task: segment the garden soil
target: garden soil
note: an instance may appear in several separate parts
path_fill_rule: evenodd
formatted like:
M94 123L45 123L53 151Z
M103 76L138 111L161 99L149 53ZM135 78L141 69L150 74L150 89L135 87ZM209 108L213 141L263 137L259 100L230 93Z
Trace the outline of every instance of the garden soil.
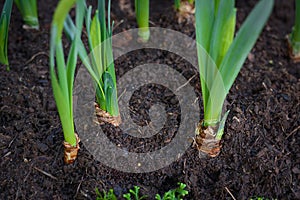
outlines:
M16 7L13 8L9 34L8 52L11 71L7 71L5 65L0 67L0 199L96 199L95 188L102 190L114 189L116 195L120 197L135 185L141 186L141 194L147 195L153 200L156 193L161 194L177 186L178 182L186 183L189 193L186 199L248 199L259 196L274 199L300 199L300 118L300 64L295 64L288 58L286 35L291 32L294 21L294 1L276 0L274 11L237 78L227 97L227 109L231 109L226 125L220 155L215 158L199 158L197 150L191 146L183 156L169 166L154 172L139 174L121 172L106 166L95 160L82 143L77 160L72 165L65 165L63 161L63 133L53 97L49 75L49 35L51 20L57 1L38 1L39 10L40 30L22 30L22 19ZM162 102L167 105L168 112L173 113L167 121L169 128L157 135L145 140L132 138L108 125L103 125L106 134L114 143L129 147L131 151L144 152L160 148L168 144L174 136L180 123L180 105L173 92L159 85L150 84L136 91L130 101L132 119L142 127L149 122L148 110L155 102ZM116 71L118 79L131 69L143 63L163 63L173 67L187 79L191 79L190 84L199 98L199 105L202 112L199 74L187 62L175 55L164 51L146 49L130 53L116 60ZM174 1L151 0L151 26L173 29L195 38L195 31L192 17L179 24L172 6ZM112 17L115 22L115 33L136 27L132 1L120 0L112 2ZM237 9L237 29L241 24L257 1L238 0L236 4ZM66 41L65 46L67 50L69 45Z

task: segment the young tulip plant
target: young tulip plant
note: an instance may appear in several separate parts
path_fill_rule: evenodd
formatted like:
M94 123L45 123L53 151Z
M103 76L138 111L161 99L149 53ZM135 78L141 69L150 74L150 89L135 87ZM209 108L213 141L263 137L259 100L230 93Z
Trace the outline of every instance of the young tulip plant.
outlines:
M8 66L9 64L7 52L8 34L9 25L10 21L11 12L12 8L13 0L6 0L4 4L0 19L0 63L1 63ZM7 69L9 69L8 67Z
M39 29L38 15L37 6L37 1L35 0L25 0L27 1L21 0L14 0L17 6L20 11L22 16L25 23L25 24L23 27L26 29Z
M295 18L295 24L293 28L292 32L289 36L288 34L288 40L289 52L290 56L294 61L295 62L300 62L300 0L295 0L296 7Z
M75 162L79 148L79 139L74 129L73 114L73 101L72 97L73 89L74 75L76 66L78 51L77 41L81 39L81 34L83 23L85 10L84 7L84 0L60 0L54 14L51 27L50 50L50 73L53 92L62 126L65 141L64 142L64 160L67 164ZM68 13L76 2L76 23L77 29L73 31L74 38L69 51L68 57L66 63L62 41L62 34L64 23Z
M105 0L98 0L98 9L92 19L91 16L92 7L91 6L87 9L86 20L86 27L88 40L88 44L90 53L88 58L87 52L81 40L79 41L78 45L80 49L79 55L94 81L96 88L96 113L101 124L102 123L106 122L118 127L121 122L119 111L117 93L117 88L115 70L113 59L112 44L111 38L112 34L112 26L110 23L110 0L108 4L108 27L106 24ZM68 17L65 26L65 30L70 40L74 40L73 32L76 28L70 17Z
M137 39L141 42L145 42L144 43L148 41L150 37L149 22L149 0L135 0L135 8L136 18L139 30L138 33L139 39Z
M195 0L196 12L195 16L196 20L196 34L198 58L204 111L204 119L200 121L196 129L195 144L200 153L206 155L213 157L217 156L220 152L221 147L220 143L224 130L225 121L229 112L222 113L223 105L227 95L231 87L250 51L254 45L268 18L272 10L274 0L261 0L255 7L242 25L235 37L234 36L236 21L236 10L234 6L234 0Z

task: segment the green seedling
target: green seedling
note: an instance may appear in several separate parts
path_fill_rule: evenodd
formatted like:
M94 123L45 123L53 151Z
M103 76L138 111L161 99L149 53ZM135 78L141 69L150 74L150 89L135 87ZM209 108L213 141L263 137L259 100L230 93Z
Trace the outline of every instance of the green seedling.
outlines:
M102 192L104 193L99 192L98 188L95 189L96 195L97 195L96 200L117 200L117 198L114 193L113 189L110 189L108 192L104 191Z
M92 9L91 5L87 10L86 19L86 27L88 40L88 44L90 53L89 57L82 40L78 40L79 55L85 66L89 72L94 81L96 89L96 101L103 112L107 112L110 116L114 118L111 122L113 125L118 126L120 122L119 117L119 110L117 98L117 88L115 70L113 59L112 44L111 38L112 34L112 26L110 23L110 0L108 6L108 26L106 25L105 14L106 16L105 7L105 0L98 0L98 9L92 19L91 15ZM73 33L76 29L76 27L72 21L70 16L68 16L64 28L68 38L72 41L74 40L74 35Z
M158 194L156 194L155 199L158 200L183 200L183 197L187 195L189 191L185 190L186 186L184 183L178 183L178 187L174 189L170 190L163 195L162 197ZM123 197L127 200L140 200L147 199L147 196L145 195L140 197L139 193L140 189L140 187L136 186L134 186L134 188L129 190L129 192L125 194L123 194ZM95 192L96 190L97 200L115 200L117 199L114 193L113 189L111 189L107 192L103 191L103 193L100 193L98 189L96 187Z
M170 190L163 195L162 197L158 194L156 194L155 199L158 200L183 200L183 197L187 195L189 191L185 190L186 186L186 184L180 183L178 183L178 188Z
M73 93L74 75L76 66L78 51L78 40L80 40L84 17L85 10L84 9L84 0L61 0L58 5L55 11L51 27L50 46L50 73L53 92L63 130L65 142L65 163L72 163L76 158L79 147L79 141L75 134L73 116L73 99L72 97ZM66 62L65 59L64 49L62 43L62 34L64 22L68 14L68 13L76 2L76 23L77 29L73 33L75 38L71 45Z
M130 188L129 193L124 194L123 197L127 200L143 200L144 199L148 197L146 195L139 197L140 196L139 193L140 187L136 186L135 185L133 190L131 189ZM132 194L133 198L133 199L131 197Z
M236 10L234 6L234 0L195 0L196 14L195 13L196 22L196 35L201 86L204 111L204 120L201 120L196 130L196 135L195 144L199 150L213 157L219 154L220 150L220 141L224 131L224 127L228 113L228 110L222 117L222 108L227 95L243 64L261 32L272 10L274 2L273 0L260 0L242 25L235 37L234 36L236 21Z

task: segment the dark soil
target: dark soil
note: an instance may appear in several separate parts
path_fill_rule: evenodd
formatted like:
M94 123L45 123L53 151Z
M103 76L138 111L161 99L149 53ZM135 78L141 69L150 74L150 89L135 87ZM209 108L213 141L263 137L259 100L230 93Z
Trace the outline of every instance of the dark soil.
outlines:
M135 185L141 186L141 193L149 195L153 200L156 193L162 193L175 187L178 181L186 183L189 194L186 199L231 199L229 190L236 199L248 199L255 196L282 199L300 199L300 118L300 64L295 64L289 59L285 37L291 30L294 22L294 8L293 1L277 0L274 12L234 84L227 98L231 111L227 121L221 154L213 159L200 159L196 150L192 147L177 161L165 168L154 172L142 174L124 173L105 166L95 160L82 144L77 160L71 165L65 165L63 161L62 130L52 94L48 68L49 34L51 18L57 2L49 1L39 1L40 31L22 30L22 19L14 6L9 33L9 49L10 71L6 71L5 66L0 66L0 186L0 199L95 199L95 188L107 190L112 187L118 196L126 192ZM170 111L178 115L167 122L179 125L180 109L177 98L164 87L150 85L135 92L130 105L137 113L131 113L136 123L143 126L148 120L147 111L153 103L161 101L167 104ZM116 67L118 79L126 72L142 62L166 63L172 65L188 79L198 74L181 60L174 59L174 55L163 52L149 52L152 56L146 56L147 49L116 60ZM151 25L177 30L194 38L195 34L192 21L178 24L172 5L173 1L156 1L151 1ZM136 27L132 1L121 0L112 2L112 15L117 25L115 32L119 32ZM238 9L238 28L257 1L247 1L239 0L236 5ZM166 145L166 140L176 133L175 129L169 131L166 137L155 137L143 142L147 144L158 143L143 149L139 146L139 152L147 152L158 145L162 146ZM195 76L190 83L200 98L199 77ZM114 141L123 139L112 136L118 134L109 132L109 136ZM153 97L142 101L144 94ZM127 137L126 140L135 140Z

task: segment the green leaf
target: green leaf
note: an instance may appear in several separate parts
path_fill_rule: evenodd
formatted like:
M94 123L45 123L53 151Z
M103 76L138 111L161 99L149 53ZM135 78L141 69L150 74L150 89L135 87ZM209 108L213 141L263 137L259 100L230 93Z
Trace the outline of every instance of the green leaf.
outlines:
M227 93L232 85L241 68L247 57L250 51L254 45L266 22L270 15L273 7L274 1L272 0L261 0L255 7L242 25L237 34L234 40L222 62L220 68L220 72L223 78L224 83Z
M72 96L74 80L75 71L77 60L78 50L77 45L78 47L78 43L77 41L81 39L81 35L83 22L84 18L85 10L85 2L83 1L79 1L77 2L76 11L76 27L77 27L75 35L75 40L72 42L68 58L67 65L67 77L69 96L69 101L72 102ZM71 102L70 106L71 114L70 112L72 119L73 117L73 105Z
M65 93L61 90L59 83L56 77L55 72L53 67L50 68L50 73L52 86L53 92L57 107L63 130L65 140L69 143L74 146L76 145L76 139L74 134L74 130L73 119L70 119L70 112L68 103L68 98Z
M103 78L105 95L106 106L107 112L108 112L113 116L118 116L119 114L117 98L117 93L115 85L111 76L108 72L104 72L103 74Z
M242 66L248 54L255 43L259 35L271 12L274 2L273 0L261 0L255 7L241 27L236 37L232 40L234 31L236 10L234 8L234 1L230 0L217 0L213 1L207 0L200 0L195 2L196 6L196 38L198 43L197 47L198 51L198 58L200 73L204 110L204 120L206 125L214 125L220 122L222 108L227 94ZM209 51L209 55L205 53Z
M56 52L56 62L58 78L60 88L68 100L66 101L67 107L68 108L70 107L69 103L69 96L68 83L66 69L65 63L64 54L62 43L62 41L58 41L60 42L57 42L56 47L55 54ZM69 110L68 113L70 112Z
M117 198L114 193L113 189L111 189L107 192L103 190L103 196L102 193L99 192L98 188L96 188L95 191L97 196L96 199L99 200L117 200Z
M292 30L292 33L290 34L288 39L293 51L293 53L295 56L296 57L300 56L300 0L295 0L296 5L295 16L295 24Z
M294 26L292 35L293 35L292 37L294 42L298 42L299 44L300 40L300 0L295 0L296 5L295 16L295 26Z
M131 194L129 193L125 193L127 194L123 194L123 197L127 200L131 200Z
M74 76L77 60L77 47L75 42L73 42L71 46L70 51L67 62L67 72L66 77L68 89L68 94L69 102L72 102L72 96L74 80ZM70 114L72 117L73 118L72 112L73 106L74 105L70 104Z
M56 8L55 12L53 17L52 26L55 25L57 30L57 35L55 39L58 41L60 40L62 36L62 32L64 24L64 22L67 16L69 11L72 7L75 4L76 0L60 0L57 7Z
M221 0L214 0L214 10L215 16L216 16L219 9L219 5Z
M105 42L107 49L107 54L106 54L107 56L105 57L107 61L106 62L108 66L107 66L106 70L110 75L111 76L115 87L117 87L116 81L116 77L114 63L113 57L112 46L111 39L106 40Z
M73 4L68 4L72 1L68 0L61 0L55 12L51 27L50 46L50 73L53 92L61 122L64 134L65 141L69 143L73 146L77 145L76 144L76 138L74 133L73 110L73 98L72 100L73 88L74 76L77 58L77 45L81 35L84 13L84 0L77 0L76 13L76 23L77 29L73 30L74 32L67 37L74 37L74 41L71 46L68 57L67 63L65 63L64 54L61 37L62 35L62 28L63 24L68 24L68 29L73 29L72 24L68 23L65 23L68 13L71 8ZM55 62L56 64L56 70L55 70Z
M212 33L214 22L214 1L210 0L198 0L196 1L195 2L195 7L196 11L195 15L196 25L196 31L197 43L201 45L208 53L209 51L210 43L211 41Z
M92 51L91 54L91 59L93 63L93 69L96 73L100 80L100 78L104 70L102 53L101 48L101 29L100 22L98 16L98 11L96 11L96 13L91 23L90 32L88 39L89 40L91 45L90 50Z
M75 40L76 28L74 24L70 15L67 15L67 17L65 21L64 22L64 32L65 34L68 39L68 40L72 41L74 38Z
M235 26L235 17L236 11L234 7L234 0L228 0L224 1L221 1L218 6L213 28L211 41L210 46L210 50L209 54L211 57L215 62L217 67L219 66L228 49L232 42L234 34ZM211 75L214 76L214 74Z
M95 52L90 54L89 57L82 41L83 40L78 39L77 42L77 48L79 56L85 66L95 82L96 82L96 85L100 86L100 93L102 96L106 96L105 95L100 82L101 76L96 69L97 67L94 61L93 55L96 54L97 48L94 50ZM65 23L64 28L64 30L66 34L70 41L76 40L75 39L76 27L73 22L70 16L68 16ZM87 21L87 26L90 27L89 23ZM86 12L89 13L90 13L90 9ZM88 19L89 18L85 19L88 20Z
M158 194L156 194L155 197L156 200L162 200L161 196Z
M195 7L196 11L195 15L196 27L197 50L198 56L199 68L201 84L203 102L204 106L204 114L206 111L206 105L208 101L209 97L209 93L208 86L209 85L211 84L206 81L213 81L209 79L206 77L210 74L206 72L206 67L210 61L211 59L208 54L211 41L213 27L214 19L214 10L215 8L214 1L210 0L199 0L195 1Z
M92 49L93 49L101 44L101 29L100 22L98 16L98 11L96 11L95 16L94 16L91 24L90 33L90 37L89 37L91 41L92 45Z
M81 39L78 39L76 42L79 56L92 77L95 83L96 89L96 100L100 106L101 109L108 112L113 116L119 116L119 111L117 101L116 79L113 56L112 47L110 21L110 0L108 6L108 28L106 28L105 11L105 1L99 0L98 3L98 10L91 21L91 12L92 8L90 6L86 11L86 24L88 39L90 53L88 56L84 45ZM76 32L76 27L70 17L67 17L65 24L65 29L64 29L69 40L73 41L75 36L74 37L74 32Z
M221 140L222 137L224 132L225 123L227 119L228 115L230 111L229 109L224 115L219 124L219 127L217 132L216 137L217 140Z
M7 65L9 64L7 53L8 35L9 26L11 13L12 8L13 0L6 0L4 4L0 19L0 63Z
M76 39L80 39L81 38L81 34L83 26L84 17L85 15L86 5L84 0L77 0L76 7L76 15L75 20L76 22L77 32L76 36L79 37Z
M106 20L105 17L106 19L105 7L106 9L105 4L105 0L98 0L98 15L100 23L101 29L100 27L101 33L101 42L105 41L107 38ZM110 17L109 15L108 17Z

